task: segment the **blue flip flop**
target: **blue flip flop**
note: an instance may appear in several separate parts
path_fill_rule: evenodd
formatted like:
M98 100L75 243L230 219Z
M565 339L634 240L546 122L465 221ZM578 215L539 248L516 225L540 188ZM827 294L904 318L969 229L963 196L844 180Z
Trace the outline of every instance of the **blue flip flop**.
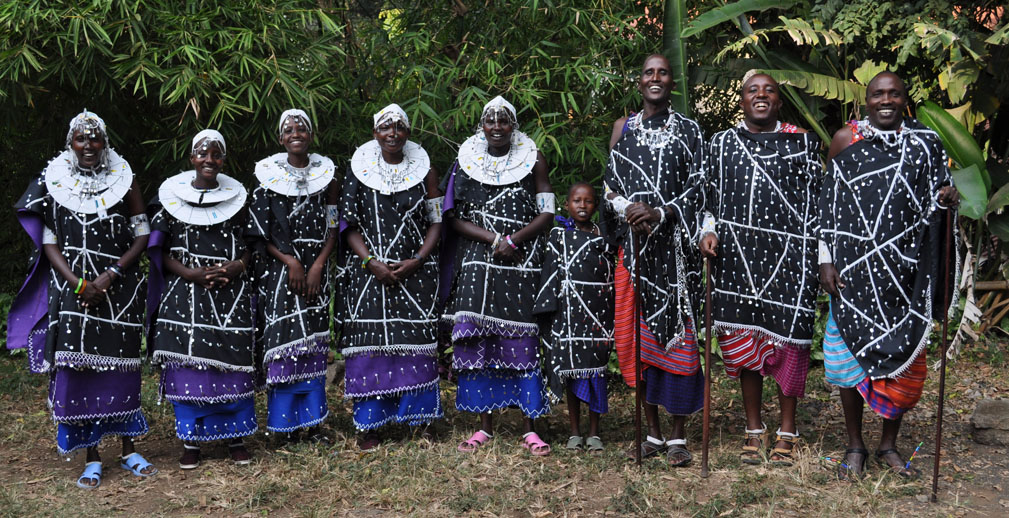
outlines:
M85 468L82 474L77 480L76 485L80 488L88 490L92 490L97 488L101 485L102 471L102 465L101 461L93 461L85 463ZM83 482L86 479L95 479L97 482L94 486L88 485Z
M154 466L138 453L135 452L125 457L122 457L120 467L130 472L135 476L147 478L158 473L157 467L150 473L143 473L142 469Z

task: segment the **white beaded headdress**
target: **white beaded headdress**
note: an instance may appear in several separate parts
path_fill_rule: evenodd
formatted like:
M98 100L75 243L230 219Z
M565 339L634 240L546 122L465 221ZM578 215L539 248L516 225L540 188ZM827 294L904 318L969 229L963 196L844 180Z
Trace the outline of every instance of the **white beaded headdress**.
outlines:
M96 114L85 109L70 121L65 143L67 151L71 149L71 141L75 132L80 132L90 136L92 133L97 132L101 134L105 144L103 148L97 169L107 169L109 165L108 153L109 147L109 141L105 122ZM76 153L71 153L70 159L74 168L79 168Z
M517 113L513 105L506 100L501 96L496 96L483 107L480 121L483 123L489 119L502 111L506 113L508 118L514 127L514 129L518 129Z
M203 140L203 148L207 148L211 143L216 142L220 145L222 153L227 154L225 139L221 133L212 129L205 129L196 134L192 140L191 153L195 155L198 145Z
M382 124L388 121L397 122L397 121L402 122L408 130L410 127L409 119L405 111L397 104L393 103L383 108L378 112L373 115L373 129L377 129Z
M306 124L310 133L314 133L314 131L311 120L307 114L307 113L299 109L288 109L281 114L278 125L278 134L282 134L285 121L289 118L299 119Z

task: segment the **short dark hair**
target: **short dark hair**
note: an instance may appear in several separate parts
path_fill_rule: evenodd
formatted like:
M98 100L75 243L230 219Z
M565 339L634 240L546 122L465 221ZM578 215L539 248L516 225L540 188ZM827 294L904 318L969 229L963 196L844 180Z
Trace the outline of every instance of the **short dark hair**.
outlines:
M567 191L567 195L570 199L571 194L576 188L585 187L591 190L593 195L598 201L598 197L596 191L594 187L591 183L584 181L577 181L570 185Z

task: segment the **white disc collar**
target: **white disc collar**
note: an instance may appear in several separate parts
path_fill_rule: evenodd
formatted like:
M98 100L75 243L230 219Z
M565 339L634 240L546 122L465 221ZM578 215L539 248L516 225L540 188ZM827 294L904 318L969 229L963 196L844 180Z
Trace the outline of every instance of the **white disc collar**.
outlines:
M430 170L431 164L429 155L420 145L412 141L407 141L403 149L404 159L398 164L389 164L383 159L378 141L372 140L356 148L351 160L351 169L356 178L366 186L379 191L383 194L389 194L406 190L422 182Z
M334 177L335 169L334 163L330 158L313 153L309 155L309 165L305 168L296 168L287 163L287 152L281 152L256 162L255 169L255 175L261 186L279 194L290 196L307 195L314 194L326 188Z
M108 149L109 169L95 174L89 174L76 170L72 165L71 156L73 151L65 150L52 160L46 168L44 173L47 190L56 203L72 212L88 214L105 214L107 210L121 201L130 189L133 181L133 175L130 165L112 149Z
M227 220L239 212L245 203L247 192L240 182L224 174L217 174L218 185L215 189L203 190L194 188L192 184L196 177L195 169L180 173L165 180L159 188L159 201L172 216L187 224L200 225L213 225Z
M512 134L511 142L508 153L501 157L496 157L489 154L487 140L482 131L468 138L460 147L458 158L460 169L471 178L483 184L496 185L506 185L518 182L528 175L536 163L538 150L534 141L524 133L516 130Z

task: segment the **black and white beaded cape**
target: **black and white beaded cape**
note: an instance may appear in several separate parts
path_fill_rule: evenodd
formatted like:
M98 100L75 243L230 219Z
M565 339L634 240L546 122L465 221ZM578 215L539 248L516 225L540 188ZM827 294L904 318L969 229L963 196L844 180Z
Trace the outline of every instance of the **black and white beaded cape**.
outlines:
M549 388L553 398L560 399L564 393L566 380L591 377L605 372L614 338L614 306L615 302L614 281L615 256L613 247L600 235L575 229L567 230L563 227L554 227L549 235L542 271L541 282L533 313L541 315L549 322L549 333L541 333L547 352L547 369L549 380Z
M444 318L453 323L474 323L477 329L490 329L500 336L519 337L537 335L539 330L533 311L540 278L546 235L540 234L532 240L518 244L521 260L517 262L495 259L490 244L459 237L454 275ZM516 232L528 225L540 212L535 199L536 193L534 175L528 174L513 183L498 185L481 182L464 173L458 166L453 168L452 201L446 194L446 211L453 203L454 217L473 223L492 232L505 236ZM465 338L454 333L452 339Z
M715 134L710 142L706 168L709 184L706 209L718 221L719 255L713 259L713 317L715 329L721 332L743 329L774 342L808 347L811 343L815 316L815 298L819 289L817 253L817 204L823 177L823 168L819 158L820 140L812 133L753 133L737 127Z
M436 252L425 258L420 268L395 286L386 287L367 269L362 267L360 258L348 250L344 253L345 267L341 286L342 342L344 355L375 354L436 354L437 300L439 281L438 256ZM410 258L420 250L431 224L425 219L424 202L427 192L425 182L419 181L402 190L386 192L366 185L351 170L344 179L340 207L341 220L360 233L374 259L390 265ZM402 182L395 187L402 188L406 185Z
M228 371L254 372L256 368L253 317L251 298L254 288L251 277L246 272L222 286L209 288L191 283L164 269L164 288L159 303L153 337L153 360L157 363L178 363L189 366L210 367ZM244 189L235 181L220 173L218 183L236 191L220 202L198 204L177 196L169 202L166 198L170 182L176 181L181 175L167 179L159 191L159 197L150 205L152 236L152 255L163 250L189 268L198 268L240 259L250 247L249 226ZM152 256L153 269L159 269L160 261ZM198 223L187 223L180 216ZM172 203L173 207L165 207L163 203Z
M955 217L955 211L941 208L936 201L940 188L952 183L945 152L936 133L909 118L899 133L874 131L867 125L861 140L852 144L832 159L820 202L821 239L827 244L844 286L839 297L832 297L831 308L841 335L858 363L872 379L895 378L905 372L928 342L933 319L940 317L943 311L941 273L945 230L944 217ZM950 272L959 272L957 254L953 254Z
M291 182L278 181L269 183L258 174L260 168L257 163L257 177L262 183L253 192L249 210L250 220L249 235L256 238L257 338L264 353L264 364L275 359L329 351L326 342L330 330L329 306L331 301L332 277L329 267L324 268L319 296L309 299L289 290L288 266L266 252L266 244L271 243L282 253L295 257L302 264L306 274L319 256L325 244L328 231L327 224L326 201L328 182L319 182L314 192L309 188L301 190L289 189ZM318 165L313 164L312 170L322 167L321 160ZM334 177L332 171L321 179ZM280 154L279 159L286 161L286 154ZM278 159L277 155L263 161ZM299 194L287 194L292 191Z
M128 164L110 149L110 170L97 173L67 171L69 150L58 156L28 188L15 205L15 209L41 219L45 227L54 233L61 253L76 276L92 280L116 262L134 243L134 231L126 203L122 201L132 182L133 176ZM57 367L92 368L138 369L141 365L140 350L143 333L146 290L145 275L136 263L113 282L99 306L82 308L72 285L52 268L48 266L48 323L46 327L44 351L40 358L31 355L31 367L34 372L48 372ZM59 184L76 183L80 181L92 182L101 206L99 211L87 193L62 192L54 199L53 191L60 188ZM40 245L33 260L38 265L48 265ZM28 340L37 340L43 338L33 333ZM117 185L114 193L109 184L114 181Z
M644 319L658 341L668 349L682 341L688 325L693 325L699 304L698 292L701 285L701 259L694 240L697 229L697 219L703 208L703 169L704 145L702 131L697 123L675 112L664 111L638 123L640 127L627 129L612 149L604 178L605 190L624 197L631 202L642 202L654 208L669 207L673 213L664 223L653 225L651 234L642 237L640 268L641 284L636 287L641 295ZM634 238L628 224L614 212L610 203L603 203L601 223L606 234L613 237L624 252L624 265L633 277L635 256Z

